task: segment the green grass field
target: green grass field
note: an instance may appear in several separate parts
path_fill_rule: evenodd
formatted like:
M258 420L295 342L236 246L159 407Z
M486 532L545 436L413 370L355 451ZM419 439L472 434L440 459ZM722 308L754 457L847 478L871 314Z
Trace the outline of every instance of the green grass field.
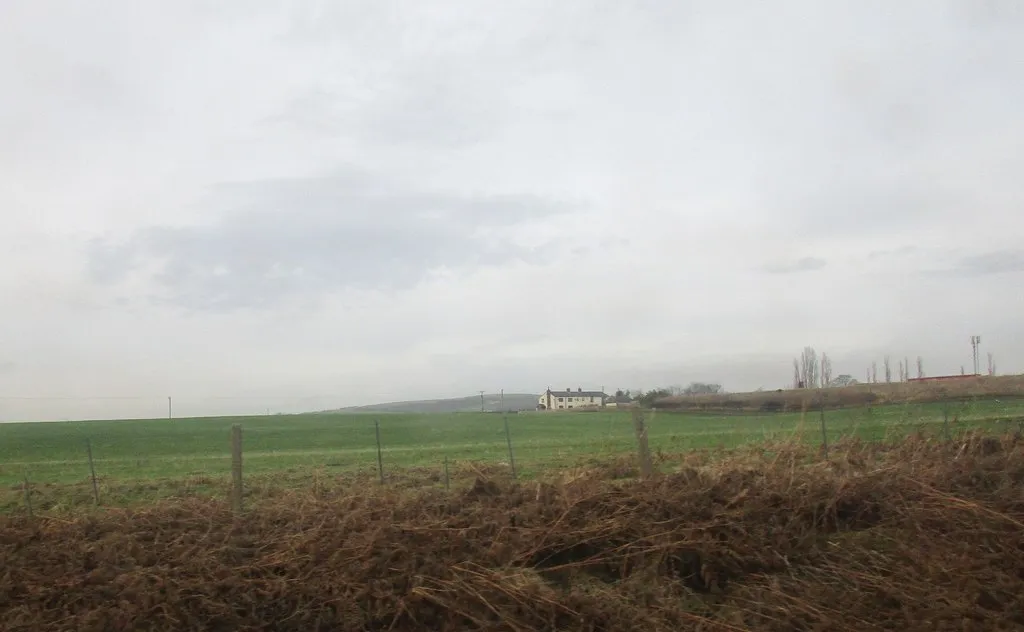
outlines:
M91 442L97 474L105 483L225 476L230 472L229 432L232 424L242 424L246 474L294 473L322 468L340 472L376 467L377 452L374 421L379 419L384 468L439 467L445 458L454 463L469 461L500 463L508 460L503 418L498 414L458 414L444 415L358 415L329 414L157 420L0 424L0 482L8 487L19 485L27 474L32 483L79 483L89 478L86 441ZM526 476L551 468L568 467L582 459L632 452L636 444L628 412L531 413L508 416L516 463ZM944 413L948 410L952 432L979 425L1002 431L1019 426L1011 419L1024 415L1024 400L994 400L951 404L902 405L826 411L826 423L830 442L851 435L874 440L915 431L942 433ZM650 447L655 451L678 452L696 448L729 447L799 434L807 441L821 442L819 415L779 414L724 416L658 412L648 414Z

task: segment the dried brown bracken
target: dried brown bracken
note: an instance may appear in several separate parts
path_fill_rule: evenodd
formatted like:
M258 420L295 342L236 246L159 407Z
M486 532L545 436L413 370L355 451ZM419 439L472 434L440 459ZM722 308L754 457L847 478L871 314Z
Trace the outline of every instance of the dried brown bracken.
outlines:
M1024 630L1024 447L1014 440L969 436L948 443L918 437L890 444L847 443L833 446L828 463L799 445L774 445L718 457L679 455L674 472L647 481L611 480L607 471L622 470L622 463L579 470L562 479L521 485L483 478L448 492L350 484L250 497L244 517L233 517L225 501L189 499L171 501L142 510L109 509L62 517L13 515L0 518L0 629L33 631L234 630L606 630Z

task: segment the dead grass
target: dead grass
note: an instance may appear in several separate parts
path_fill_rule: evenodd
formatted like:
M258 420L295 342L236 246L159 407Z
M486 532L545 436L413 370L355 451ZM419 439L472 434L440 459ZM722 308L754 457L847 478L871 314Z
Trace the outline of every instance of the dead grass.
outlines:
M307 491L254 495L247 515L235 518L222 500L186 498L139 509L110 509L59 517L0 516L0 629L90 631L149 630L874 630L1024 630L1024 443L1019 438L970 435L948 443L918 436L889 444L842 443L833 447L831 460L823 463L814 450L790 443L755 447L723 455L703 452L676 459L670 473L647 482L615 478L636 470L629 459L575 468L552 480L514 485L481 471L457 490L381 488L365 478L353 485L329 476Z
M759 412L795 412L807 409L817 409L823 401L826 408L852 407L891 404L918 404L948 401L982 400L996 398L1024 398L1024 375L1004 376L983 376L945 382L936 382L876 384L859 384L844 388L785 390L713 395L675 396L658 400L653 407L673 410Z

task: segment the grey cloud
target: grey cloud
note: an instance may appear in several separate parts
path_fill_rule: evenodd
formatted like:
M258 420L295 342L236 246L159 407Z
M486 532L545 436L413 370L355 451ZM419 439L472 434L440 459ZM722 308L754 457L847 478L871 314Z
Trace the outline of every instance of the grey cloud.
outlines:
M835 179L827 178L819 190L792 202L789 206L794 209L792 215L800 227L800 232L813 237L830 235L850 237L877 234L883 230L890 233L902 231L928 221L941 219L950 213L958 213L973 202L935 183L925 183L918 179L878 174L860 173L838 175Z
M152 279L164 293L162 300L193 309L214 310L269 306L288 296L315 296L342 288L400 289L414 286L435 270L499 265L515 260L541 261L546 253L518 246L506 235L498 236L497 231L572 210L575 206L525 195L471 196L404 189L354 172L332 177L233 183L216 186L212 206L226 209L214 223L184 227L153 227L138 232L123 242L97 241L92 244L89 271L93 282L114 285L136 270L154 270Z
M774 274L786 274L804 272L818 270L824 268L827 264L826 260L815 257L805 257L794 261L781 263L771 264L764 266L764 271Z
M625 8L610 2L596 14L584 7L526 3L495 6L465 22L465 11L453 6L410 11L390 39L382 37L380 25L395 20L391 13L369 5L358 8L339 6L320 7L312 15L302 11L292 17L286 38L298 43L344 40L377 63L354 66L347 60L332 75L340 80L327 79L298 96L267 122L288 124L310 132L346 135L376 144L386 144L457 148L492 139L511 123L521 123L525 112L572 117L574 109L540 104L544 99L528 98L525 104L520 93L538 78L550 73L579 71L579 60L590 60L608 46L598 35L602 27L621 26L624 20L655 20L656 24L665 24L664 16L650 14L650 9L662 9L661 3ZM540 10L545 19L536 19Z
M288 124L312 133L337 135L344 131L348 123L343 117L343 113L336 110L336 106L340 99L338 95L322 86L308 90L302 94L291 99L287 106L280 112L265 118L263 122L269 124Z
M1016 250L1001 250L961 258L951 272L972 276L1007 273L1024 272L1024 251Z
M470 144L484 139L501 126L507 116L506 108L494 92L469 79L460 78L439 71L432 73L420 73L407 77L401 77L393 88L379 98L375 106L367 111L364 124L357 128L365 139L377 142L427 144L454 147Z
M293 99L283 111L267 119L267 123L284 123L315 134L345 135L373 143L424 145L446 148L463 146L483 140L503 125L508 109L493 89L477 77L454 74L450 68L445 70L422 65L415 70L403 73L385 82L367 87L374 94L371 100L360 102L324 86L316 87Z
M869 259L891 258L902 257L917 253L920 249L916 246L912 245L905 245L900 247L891 249L873 250L868 255Z
M286 38L306 45L321 38L344 39L357 59L370 58L374 63L361 63L354 68L349 58L339 64L329 76L296 96L279 112L265 119L270 123L281 123L315 134L345 136L377 145L412 145L446 149L466 146L486 139L505 126L513 111L506 94L518 71L534 54L517 46L511 51L491 38L470 57L459 43L468 44L478 39L480 25L473 29L460 24L459 11L446 17L444 10L428 10L413 19L424 27L434 27L445 34L439 42L436 35L423 41L418 31L402 37L406 25L395 23L394 39L382 38L380 24L392 22L394 17L370 5L358 8L336 6L320 8L314 15L293 15ZM489 14L487 22L501 23L500 17Z

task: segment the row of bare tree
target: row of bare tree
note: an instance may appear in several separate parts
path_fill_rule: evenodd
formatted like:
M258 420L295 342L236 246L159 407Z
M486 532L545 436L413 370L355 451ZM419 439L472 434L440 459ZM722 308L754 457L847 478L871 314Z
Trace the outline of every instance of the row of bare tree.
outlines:
M831 360L827 353L823 352L819 355L814 348L807 346L799 356L793 359L793 388L841 387L856 384L857 380L846 374L833 377L833 369ZM883 381L891 384L898 376L898 381L905 382L911 378L911 366L907 357L898 362L898 374L894 374L890 355L883 357ZM879 383L878 366L874 361L867 370L866 383ZM918 378L925 377L922 357L918 356L916 360L916 373Z
M814 348L807 346L799 356L793 359L793 388L817 388L850 386L858 382L849 375L840 375L834 378L831 360L827 353L823 352L819 355ZM866 383L880 383L906 382L912 378L912 370L909 358L900 359L894 372L890 355L884 355L882 363L882 373L880 381L878 362L874 362L866 369ZM917 378L925 378L923 358L919 355L916 359L915 373ZM992 353L988 353L988 375L996 375L996 368ZM960 374L964 373L963 366Z
M904 382L912 378L909 359L905 358L898 363L898 382ZM892 369L891 358L888 354L883 357L883 381L886 383L893 383L895 376ZM866 378L868 383L878 383L879 379L877 362L872 362L871 366L866 371ZM925 377L923 365L923 358L919 355L916 360L916 377L921 378Z
M793 388L814 388L832 386L838 380L843 381L843 385L849 385L850 376L840 376L834 381L832 363L827 353L823 352L819 356L813 347L807 346L799 356L793 359L793 366L794 370L793 383Z

